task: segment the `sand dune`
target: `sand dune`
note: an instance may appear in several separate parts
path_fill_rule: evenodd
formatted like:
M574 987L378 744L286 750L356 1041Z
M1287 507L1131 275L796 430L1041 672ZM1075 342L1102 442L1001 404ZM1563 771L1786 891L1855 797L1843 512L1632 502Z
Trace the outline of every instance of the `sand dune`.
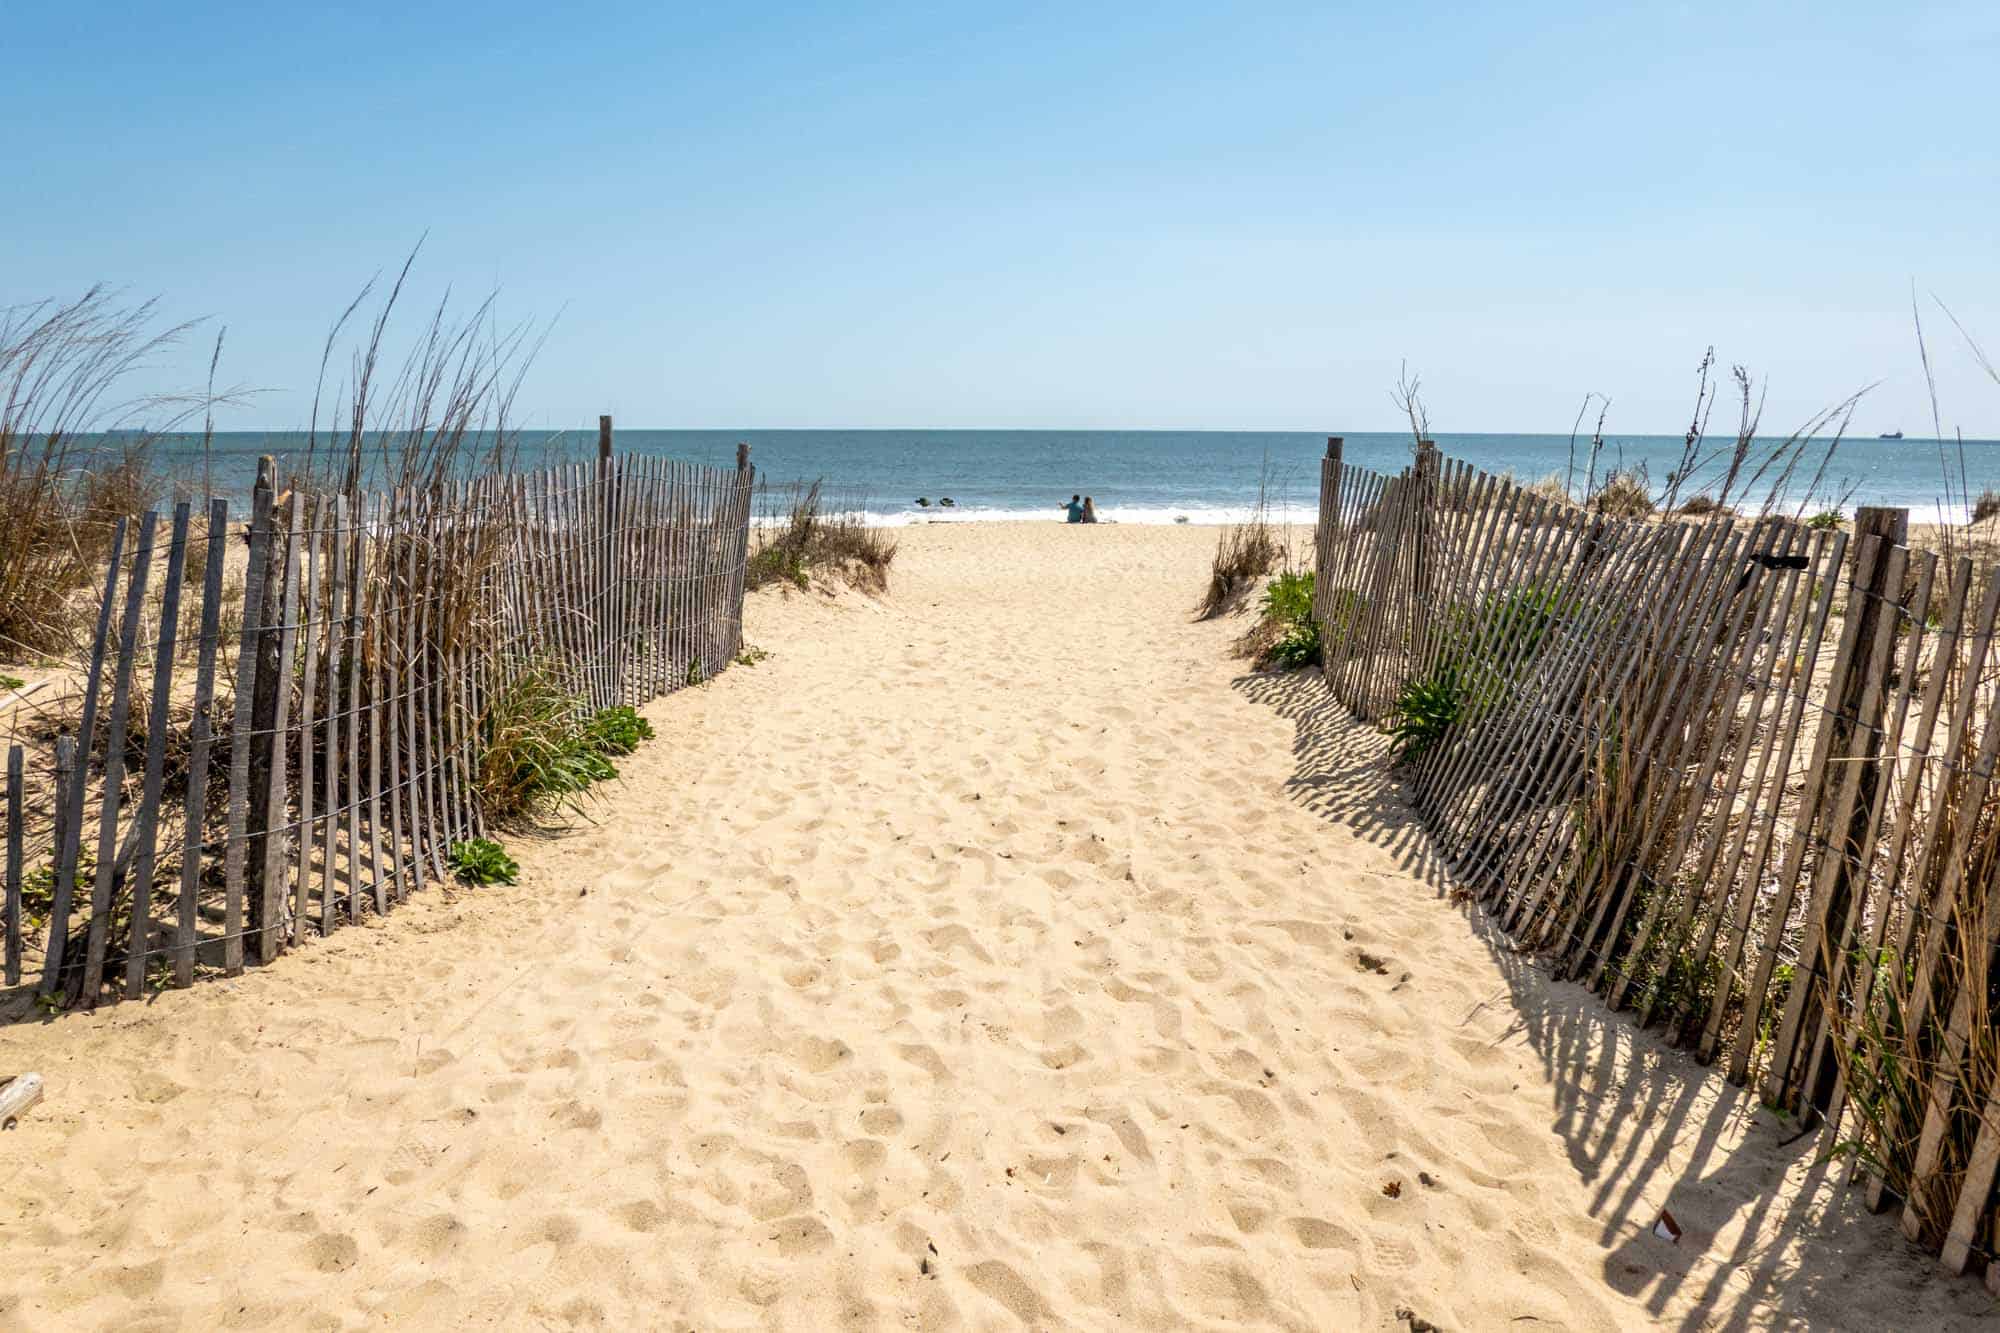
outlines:
M1240 624L1187 621L1214 533L1174 528L953 525L909 530L889 598L758 595L748 633L773 656L649 709L662 738L625 765L628 780L597 827L524 847L521 887L442 895L235 982L0 1032L0 1070L41 1069L50 1099L0 1146L0 1328L1021 1328L1397 1328L1399 1308L1450 1329L1942 1325L1991 1309L1977 1283L1942 1281L1783 1135L1688 1066L1572 987L1556 986L1447 896L1367 737L1305 679L1250 675L1227 651ZM1678 1247L1645 1232L1664 1203L1689 1231Z

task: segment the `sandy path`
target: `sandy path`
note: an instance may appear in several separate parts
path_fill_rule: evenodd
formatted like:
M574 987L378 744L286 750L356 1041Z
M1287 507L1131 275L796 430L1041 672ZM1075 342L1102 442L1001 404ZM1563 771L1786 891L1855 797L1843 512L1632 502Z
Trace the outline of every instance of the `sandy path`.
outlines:
M1211 532L1025 525L912 531L889 600L756 597L749 636L775 655L650 709L663 738L625 766L629 782L598 828L525 849L521 888L440 896L239 982L0 1033L0 1069L41 1068L52 1102L0 1146L0 1327L995 1328L1394 1327L1399 1305L1452 1329L1938 1320L1988 1309L1975 1283L1944 1283L1843 1196L1816 1195L1806 1146L1721 1155L1710 1084L1571 988L1553 986L1441 896L1425 874L1422 841L1377 773L1373 741L1343 726L1303 679L1247 678L1225 650L1235 626L1186 622ZM1642 1233L1669 1200L1691 1235L1677 1248ZM1788 1177L1786 1207L1755 1202Z

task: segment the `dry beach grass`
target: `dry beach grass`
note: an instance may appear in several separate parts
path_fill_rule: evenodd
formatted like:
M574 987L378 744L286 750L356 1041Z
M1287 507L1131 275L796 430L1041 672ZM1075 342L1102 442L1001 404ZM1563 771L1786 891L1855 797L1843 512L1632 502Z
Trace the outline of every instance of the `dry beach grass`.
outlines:
M1380 762L1381 740L1348 724L1309 676L1249 672L1230 652L1241 618L1190 619L1217 543L1213 529L944 523L903 533L888 596L773 589L750 599L747 637L773 654L646 710L663 739L620 764L626 779L593 828L522 847L519 887L419 896L409 909L233 981L0 1032L0 1071L41 1070L49 1099L0 1144L0 1329L128 1327L1400 1328L1399 1309L1448 1328L1971 1325L1992 1307L1977 1283L1944 1281L1752 1103L1517 954L1449 894ZM1677 1246L1648 1234L1663 1204L1687 1231Z

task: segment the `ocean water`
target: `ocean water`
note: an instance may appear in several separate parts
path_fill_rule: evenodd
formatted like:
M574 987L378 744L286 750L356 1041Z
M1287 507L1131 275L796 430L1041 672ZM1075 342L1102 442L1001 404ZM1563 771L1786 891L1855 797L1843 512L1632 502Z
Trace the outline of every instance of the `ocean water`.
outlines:
M619 430L619 450L732 467L737 443L746 442L760 476L780 481L823 478L843 496L858 496L872 522L883 524L990 519L1056 519L1071 493L1091 495L1103 520L1132 523L1213 523L1239 520L1256 504L1261 478L1273 511L1289 520L1310 522L1317 505L1318 468L1327 435L1283 432L880 430ZM1827 442L1808 446L1806 460L1784 492L1787 505L1824 509L1837 503L1907 506L1916 522L1963 519L1963 505L1945 506L1947 466L1954 498L1961 498L1958 441L1850 439L1840 442L1817 492L1805 493ZM1530 481L1569 470L1572 446L1568 435L1438 434L1435 439L1446 455ZM218 492L245 489L256 454L298 454L304 441L297 435L230 433L217 436L212 453ZM1679 436L1622 436L1608 441L1598 467L1646 467L1658 489L1683 452ZM1412 448L1407 434L1346 434L1343 456L1356 465L1391 473L1407 464ZM570 432L526 432L520 441L523 462L594 458L595 428ZM1965 483L1972 495L2000 486L2000 441L1966 441L1962 450ZM196 450L200 441L180 437L172 445L178 453ZM1755 504L1770 490L1768 478L1755 488Z

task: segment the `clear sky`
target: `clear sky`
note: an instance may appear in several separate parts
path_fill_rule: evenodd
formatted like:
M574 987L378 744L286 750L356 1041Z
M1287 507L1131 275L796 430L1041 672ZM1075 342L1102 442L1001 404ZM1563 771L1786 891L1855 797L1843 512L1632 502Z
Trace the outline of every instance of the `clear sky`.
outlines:
M1929 433L1909 300L1922 293L1949 429L2000 437L2000 387L1982 374L1928 294L1942 298L2000 359L2000 4L1388 5L702 5L100 3L20 0L0 25L9 84L0 163L11 197L0 230L0 303L71 294L100 279L229 326L224 378L273 391L220 423L237 429L302 425L324 330L360 283L429 232L415 293L500 291L502 315L556 321L520 401L529 426L576 427L607 410L632 427L1390 428L1398 363L1419 367L1437 429L1566 432L1586 389L1611 395L1616 430L1678 432L1705 346L1770 380L1769 426L1785 426L1877 379L1856 428Z

